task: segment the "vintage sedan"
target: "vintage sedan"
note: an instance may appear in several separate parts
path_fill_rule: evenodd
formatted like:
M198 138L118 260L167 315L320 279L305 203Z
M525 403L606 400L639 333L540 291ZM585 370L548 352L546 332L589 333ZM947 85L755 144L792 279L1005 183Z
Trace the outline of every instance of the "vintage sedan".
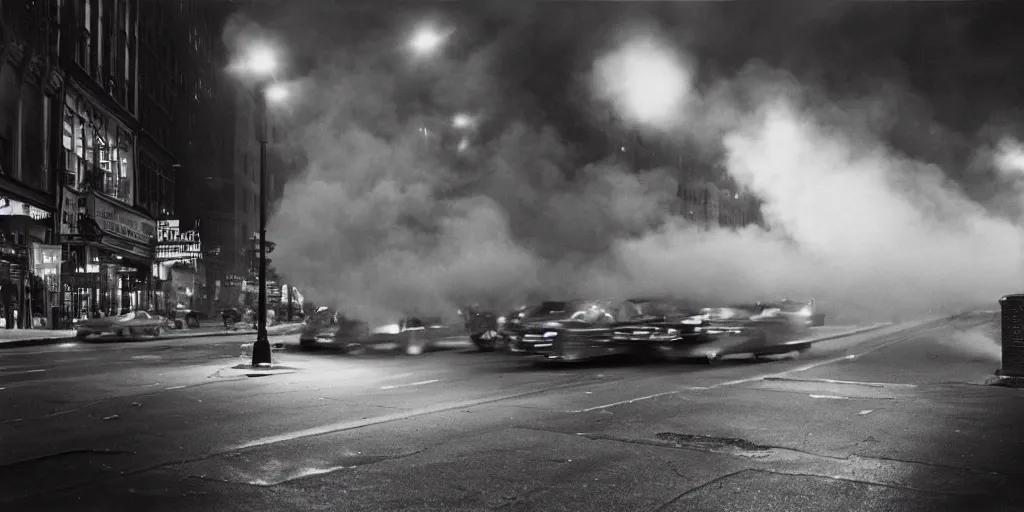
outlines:
M410 355L418 355L431 348L434 342L456 336L464 331L460 328L447 324L436 318L424 318L408 317L395 322L371 328L366 322L349 319L343 315L333 314L326 310L316 314L309 320L300 337L300 348L329 347L336 348L348 353L357 353L369 348L378 348L389 345L393 350Z
M93 335L111 333L125 338L132 337L142 334L150 334L154 336L159 336L165 328L169 328L168 319L164 316L152 314L142 310L135 310L122 315L109 317L89 319L77 323L75 327L77 339L83 339Z
M807 339L811 331L806 318L801 315L784 314L781 309L770 305L757 304L710 308L705 308L697 315L669 315L655 322L645 322L622 326L615 331L614 337L621 342L651 340L663 357L670 359L701 358L713 363L726 356L740 354L750 354L756 357L808 350L811 344Z
M547 301L525 312L519 325L509 331L509 351L516 354L539 356L555 361L579 361L601 357L626 354L641 354L650 350L652 344L650 340L616 339L613 334L619 327L649 323L660 320L659 316L646 314L638 302L631 300L571 300L567 301Z

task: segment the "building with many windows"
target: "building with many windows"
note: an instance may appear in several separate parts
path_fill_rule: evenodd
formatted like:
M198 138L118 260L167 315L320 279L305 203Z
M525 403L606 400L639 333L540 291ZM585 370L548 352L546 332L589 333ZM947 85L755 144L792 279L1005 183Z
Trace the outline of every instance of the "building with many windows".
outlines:
M60 231L64 248L64 266L62 270L63 312L69 318L119 314L125 310L152 307L154 294L152 268L156 235L155 215L144 200L151 195L148 184L141 183L139 177L137 144L140 131L138 81L139 46L138 42L139 0L53 0L56 4L57 52L66 75L61 129L62 153L60 160L61 212Z
M59 284L60 252L56 232L57 183L56 174L61 171L59 138L53 127L60 126L61 106L65 82L57 57L59 3L54 1L8 1L0 2L0 328L25 328L50 326L59 316L52 307L59 304Z
M196 0L183 0L175 2L145 1L141 3L140 32L139 125L140 188L148 192L140 201L162 226L180 226L181 233L192 233L205 242L202 253L185 261L158 256L154 270L160 285L156 294L156 307L161 310L178 307L193 309L210 315L216 292L207 279L207 265L219 266L223 249L218 242L221 238L215 231L223 196L212 189L214 183L208 178L231 166L233 128L230 89L225 90L224 53L219 38L230 6Z

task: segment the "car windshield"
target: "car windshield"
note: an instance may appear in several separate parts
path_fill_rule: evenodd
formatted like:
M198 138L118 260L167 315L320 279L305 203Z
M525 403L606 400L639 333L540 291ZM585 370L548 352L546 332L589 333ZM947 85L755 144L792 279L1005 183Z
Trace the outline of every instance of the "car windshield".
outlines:
M760 313L760 310L756 310L746 307L739 306L718 308L707 308L701 311L705 315L712 320L739 320L748 319Z
M117 317L117 320L122 321L128 321L138 319L148 319L149 315L144 311L131 311Z
M664 300L647 300L635 302L640 311L643 315L659 317L690 316L696 314L696 310L689 305L680 301Z
M582 310L589 309L591 305L598 304L593 301L572 300L574 301L546 301L528 311L526 317L549 316L563 314L567 316Z
M799 302L791 301L784 301L783 303L771 305L774 307L781 309L781 311L788 313L792 313L799 312L809 304Z

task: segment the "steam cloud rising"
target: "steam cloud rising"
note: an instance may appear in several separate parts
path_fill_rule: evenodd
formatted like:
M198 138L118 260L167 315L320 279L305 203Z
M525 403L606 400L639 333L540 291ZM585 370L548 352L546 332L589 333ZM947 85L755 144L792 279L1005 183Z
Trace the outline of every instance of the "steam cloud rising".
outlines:
M285 195L271 219L270 238L278 242L274 266L315 301L371 321L384 321L403 314L449 315L468 301L497 307L539 297L671 295L712 302L815 297L833 314L850 319L942 312L991 303L1017 287L1021 256L1020 227L972 201L935 166L899 155L874 136L862 113L829 102L785 73L754 62L730 79L700 84L692 56L650 31L636 33L592 63L589 79L595 102L610 106L626 123L668 143L694 142L721 151L721 161L735 181L764 201L763 214L771 228L703 229L669 213L679 182L673 169L629 169L603 161L572 170L569 150L557 133L494 111L495 127L462 155L426 150L421 126L437 130L466 105L488 105L511 93L491 74L495 58L492 47L455 62L441 61L427 101L410 101L407 63L393 57L371 57L373 48L327 56L299 85L303 102L290 113L292 143L308 157L308 167L286 186ZM984 161L1000 167L1008 184L1024 177L1014 141L978 151Z

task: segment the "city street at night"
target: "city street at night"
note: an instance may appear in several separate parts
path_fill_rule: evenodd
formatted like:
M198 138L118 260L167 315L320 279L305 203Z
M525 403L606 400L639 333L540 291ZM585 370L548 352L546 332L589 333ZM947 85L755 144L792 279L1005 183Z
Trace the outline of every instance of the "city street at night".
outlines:
M415 357L376 351L352 357L330 350L298 351L296 336L273 337L275 365L268 372L247 369L251 336L185 339L121 344L72 344L1 351L0 392L4 403L0 433L6 447L0 479L5 510L425 510L967 510L1024 510L1019 494L1007 484L1021 477L1020 390L984 385L998 363L965 340L999 335L992 314L980 314L951 320L897 324L819 343L800 357L780 356L771 360L727 359L719 363L640 363L624 360L558 366L538 365L510 354L477 352L460 337L442 341L437 349ZM852 326L816 328L818 337L851 331Z
M353 2L333 0L0 0L0 512L458 511L587 512L1024 512L1024 177L1024 111L1021 107L1024 1L975 2Z

